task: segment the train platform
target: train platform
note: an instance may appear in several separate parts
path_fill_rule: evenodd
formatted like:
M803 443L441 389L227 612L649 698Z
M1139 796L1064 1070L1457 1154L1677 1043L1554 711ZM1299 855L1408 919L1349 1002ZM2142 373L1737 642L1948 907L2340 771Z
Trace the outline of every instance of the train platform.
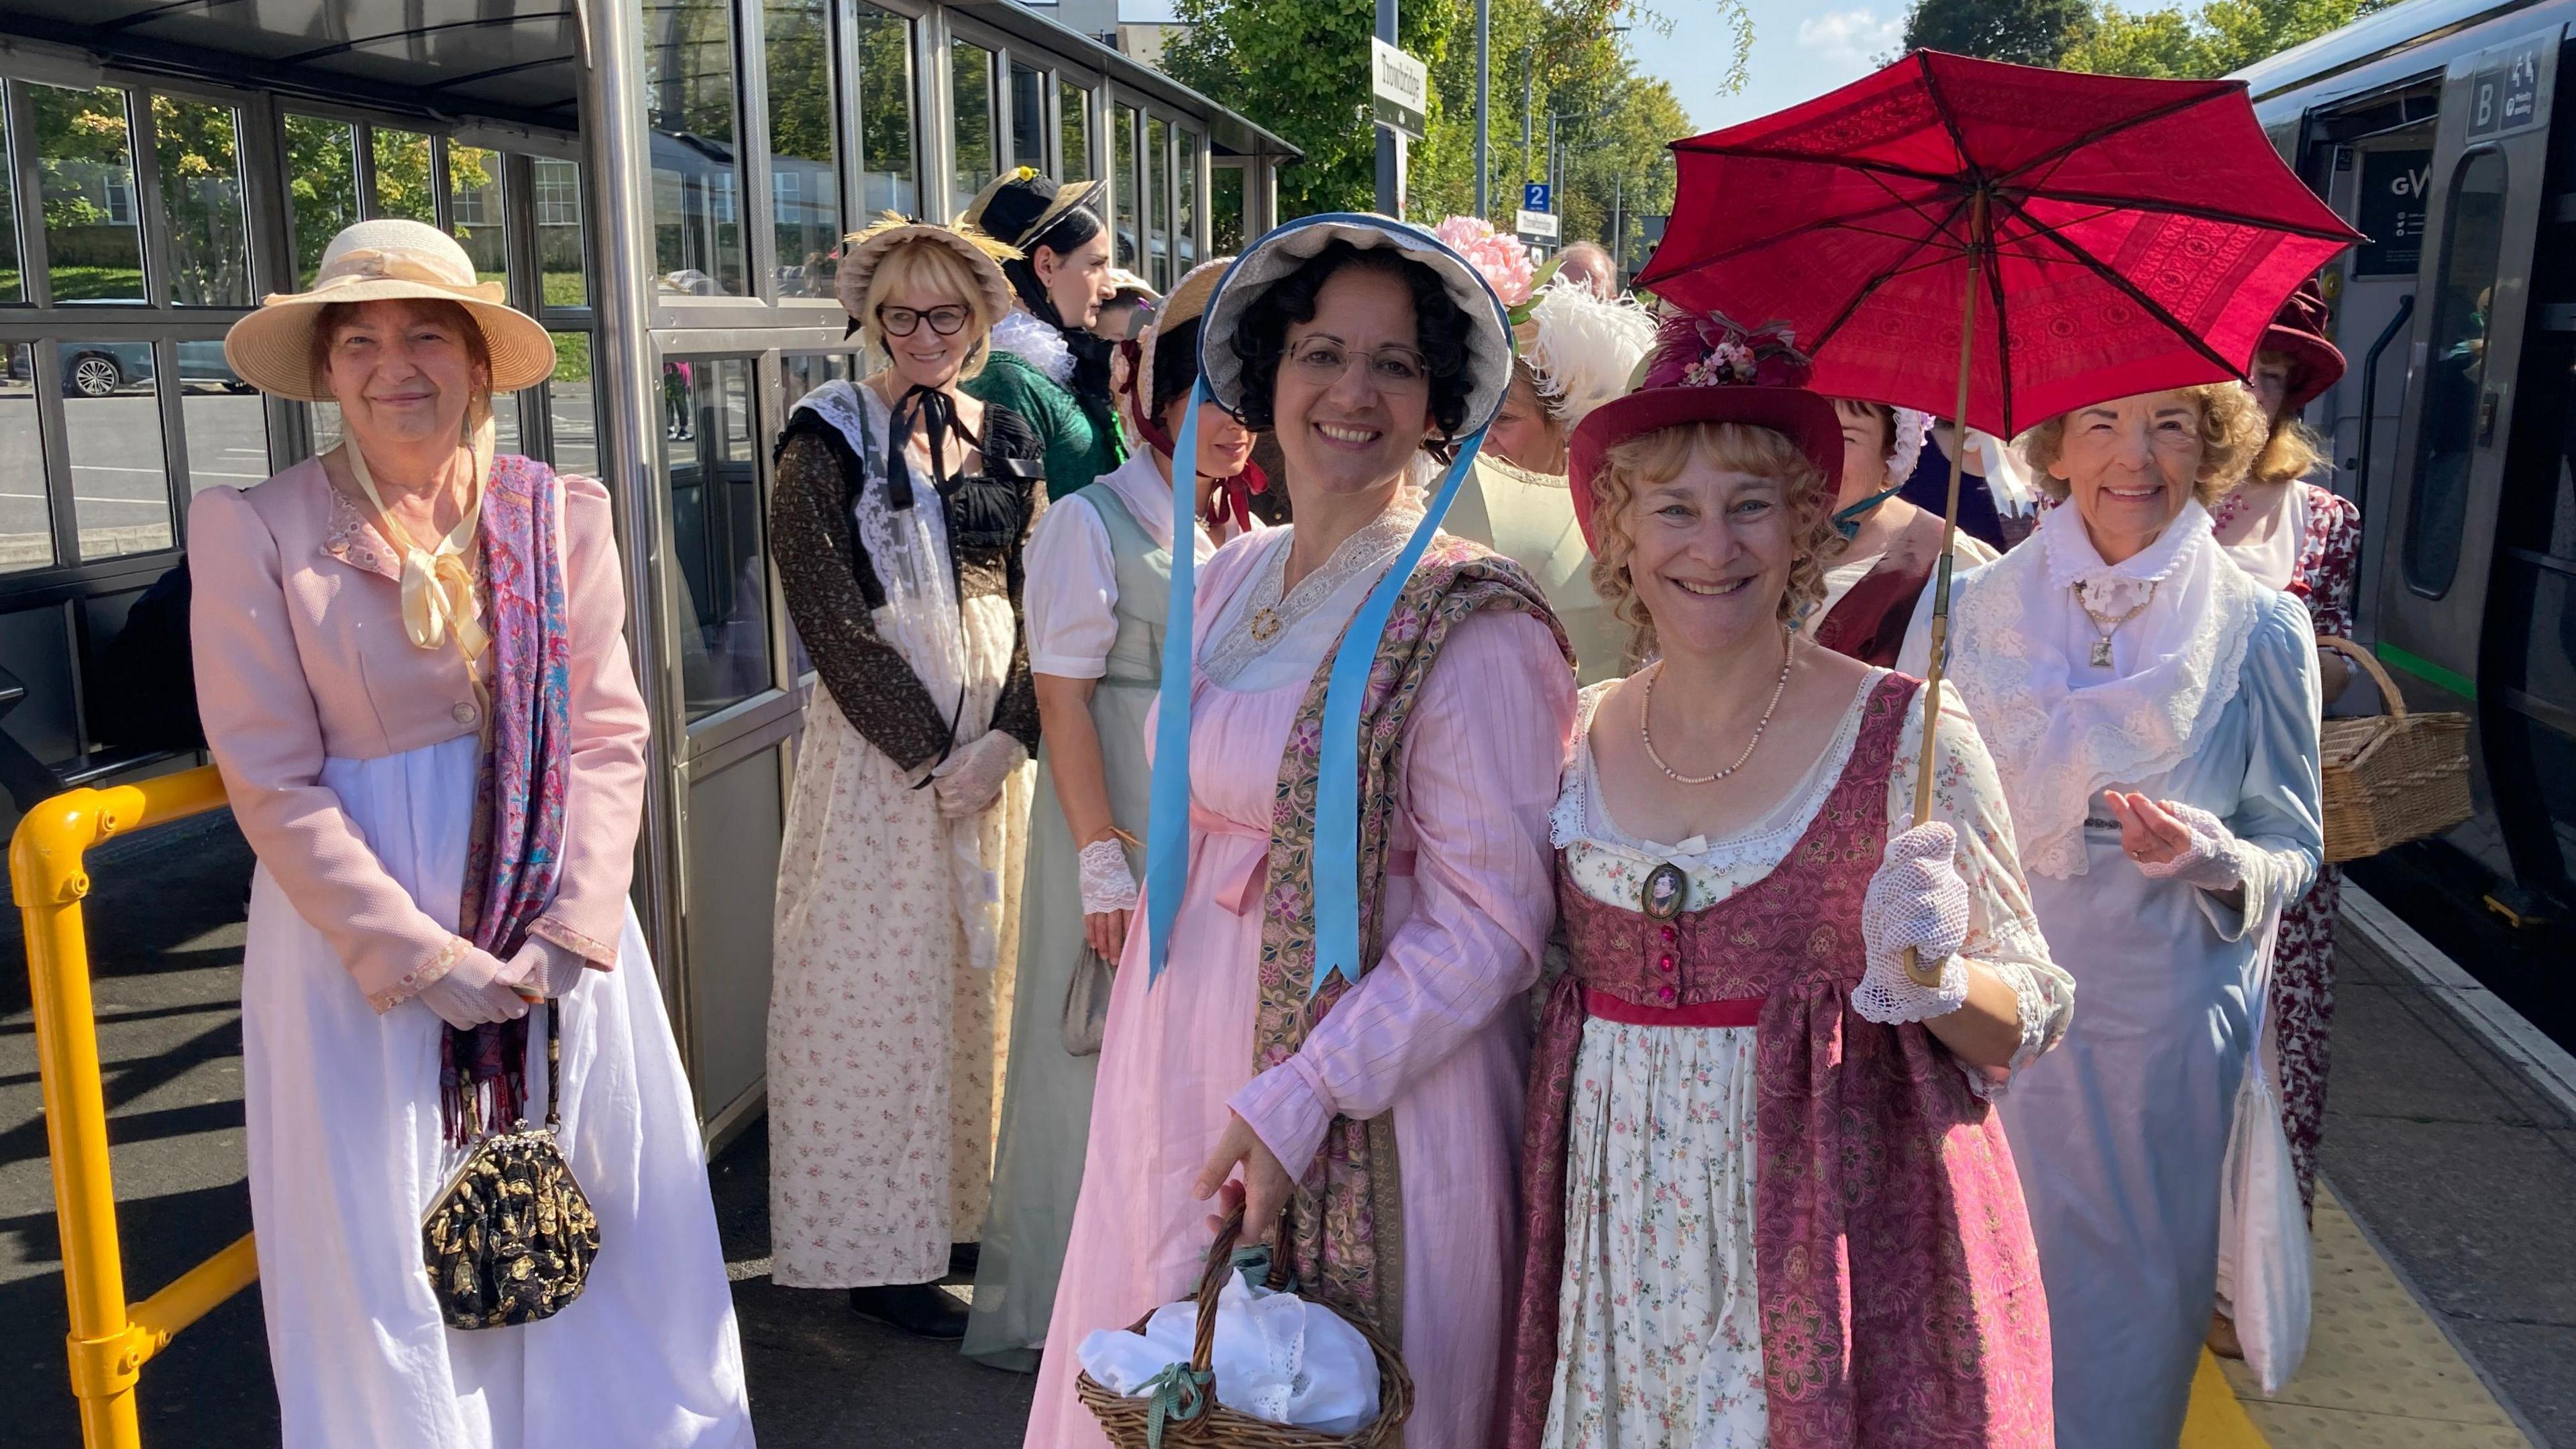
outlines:
M2317 1231L2316 1326L2307 1363L2279 1395L2261 1397L2240 1367L2205 1362L2186 1449L2379 1449L2383 1446L2576 1446L2576 1140L2576 1060L2529 1028L2365 894L2348 891ZM219 814L113 843L93 853L92 948L128 1282L139 1296L246 1231L237 978L251 854ZM712 1182L741 1324L756 1423L764 1446L1000 1446L1017 1444L1032 1384L852 1317L840 1295L778 1288L768 1280L766 1144L757 1126L713 1163ZM79 1443L63 1358L65 1310L23 959L12 912L0 926L0 1378L12 1386L5 1442L47 1449ZM256 1288L214 1311L146 1369L140 1393L145 1445L221 1449L275 1444L276 1417Z

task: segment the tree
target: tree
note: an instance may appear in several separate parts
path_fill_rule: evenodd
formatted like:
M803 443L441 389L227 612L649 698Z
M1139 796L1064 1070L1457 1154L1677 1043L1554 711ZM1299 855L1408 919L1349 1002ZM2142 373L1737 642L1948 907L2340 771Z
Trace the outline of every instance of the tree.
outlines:
M2177 6L2132 15L2105 4L2068 46L2062 61L2066 68L2129 76L2203 78L2223 76L2352 22L2384 6L2392 0L2207 0L2188 16Z
M1557 204L1567 239L1603 232L1615 193L1633 215L1669 206L1670 170L1662 145L1689 130L1688 118L1667 85L1638 76L1622 31L1658 33L1669 24L1634 0L1490 0L1492 220L1508 226L1519 200L1519 182L1548 176L1547 117L1557 113L1566 191ZM1165 49L1164 66L1177 79L1260 122L1304 150L1306 161L1279 173L1281 217L1374 206L1375 128L1368 115L1367 41L1374 23L1374 0L1176 0L1185 29ZM1426 63L1432 82L1426 138L1408 151L1407 212L1416 221L1470 212L1474 193L1474 32L1471 0L1406 0L1400 11L1401 46ZM1735 52L1724 61L1730 84L1740 84L1752 31L1742 0L1691 0L1719 6L1735 25ZM1531 146L1520 146L1523 94L1533 117Z
M1931 49L2037 66L2057 66L2072 40L2088 27L2093 16L2087 0L1918 0L1909 14L1903 45L1906 50Z

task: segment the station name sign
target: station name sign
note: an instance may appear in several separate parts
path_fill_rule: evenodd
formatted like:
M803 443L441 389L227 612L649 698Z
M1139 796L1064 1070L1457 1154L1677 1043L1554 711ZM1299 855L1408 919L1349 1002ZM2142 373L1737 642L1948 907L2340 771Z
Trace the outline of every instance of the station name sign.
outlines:
M1426 64L1373 36L1370 41L1374 120L1417 141L1425 138L1427 125L1428 76Z

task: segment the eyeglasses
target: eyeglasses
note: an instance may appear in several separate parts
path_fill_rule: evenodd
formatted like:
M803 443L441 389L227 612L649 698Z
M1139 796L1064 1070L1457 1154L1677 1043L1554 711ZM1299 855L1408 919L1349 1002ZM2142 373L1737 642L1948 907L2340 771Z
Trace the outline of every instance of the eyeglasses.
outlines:
M1427 389L1430 373L1427 360L1416 350L1399 346L1353 350L1328 339L1312 338L1294 344L1288 351L1287 363L1303 381L1324 388L1338 383L1356 359L1366 359L1369 379L1383 391L1401 393Z
M894 337L907 337L913 335L919 324L926 321L934 333L940 336L953 336L961 330L971 316L970 309L962 305L951 304L922 310L887 305L879 307L875 315L884 334Z

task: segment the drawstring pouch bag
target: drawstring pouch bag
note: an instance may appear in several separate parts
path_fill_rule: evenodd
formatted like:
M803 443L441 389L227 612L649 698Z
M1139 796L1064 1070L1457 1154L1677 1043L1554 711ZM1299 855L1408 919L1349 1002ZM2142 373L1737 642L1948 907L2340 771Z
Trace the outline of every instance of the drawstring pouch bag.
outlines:
M2277 1394L2298 1369L2309 1342L2312 1312L2312 1245L2272 1075L2277 1046L2268 1005L2268 985L2278 919L2266 924L2256 1001L2264 1019L2255 1023L2255 1042L2236 1101L2234 1119L2223 1164L2218 1284L2221 1307L2231 1314L2246 1362L2266 1395Z

